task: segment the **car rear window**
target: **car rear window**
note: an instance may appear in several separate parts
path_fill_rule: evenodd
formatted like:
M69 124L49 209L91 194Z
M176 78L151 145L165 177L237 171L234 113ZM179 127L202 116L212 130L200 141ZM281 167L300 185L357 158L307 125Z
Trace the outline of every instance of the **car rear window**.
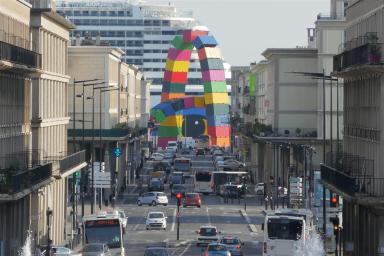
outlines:
M221 243L226 244L231 244L229 245L235 244L239 244L239 240L237 239L223 238L225 239L222 239Z
M227 251L227 248L223 245L209 245L208 247L208 251Z
M149 218L162 218L165 216L161 213L150 213L149 216Z
M165 193L160 192L156 194L158 195L156 196L165 196Z
M213 236L217 235L217 230L214 228L201 228L199 233L200 235L209 236Z
M189 198L196 198L197 196L197 194L187 194L186 197Z

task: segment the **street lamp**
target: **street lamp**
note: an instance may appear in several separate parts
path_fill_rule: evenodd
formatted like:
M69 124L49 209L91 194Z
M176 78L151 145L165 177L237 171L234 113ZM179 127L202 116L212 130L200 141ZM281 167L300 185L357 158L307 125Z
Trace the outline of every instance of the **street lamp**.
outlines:
M48 207L47 211L46 209L47 226L47 256L50 256L51 248L52 240L51 242L50 233L52 220L53 214L53 210Z
M102 126L101 117L102 110L101 106L102 100L102 96L101 98L102 93L112 91L116 91L120 89L118 88L114 88L116 89L104 89L100 90L99 97L100 95L99 101L100 99L99 106L100 106L99 111L100 111L99 114L99 137L100 149L99 153L100 161L99 170L101 173L102 149L102 134L101 130ZM101 211L102 199L102 188L100 188L100 195L99 208Z
M72 229L75 230L77 221L77 210L75 196L76 186L75 182L76 178L75 172L72 176L72 190L73 196L72 209L73 213L72 220L73 222ZM74 79L73 84L73 120L77 119L76 118L76 84L89 82L101 80L96 78L94 79L82 80L76 81L76 79ZM76 150L76 147L75 134L73 134L73 151L75 154ZM75 133L76 127L76 123L74 120L73 125L73 130Z

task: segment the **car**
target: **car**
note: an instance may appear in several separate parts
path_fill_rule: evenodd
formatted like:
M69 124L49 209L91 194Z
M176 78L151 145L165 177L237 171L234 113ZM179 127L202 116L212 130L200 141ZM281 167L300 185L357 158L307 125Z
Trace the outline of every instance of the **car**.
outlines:
M197 148L196 150L196 154L195 152L196 156L202 155L203 157L205 155L205 151L204 148Z
M224 161L224 157L225 156L217 155L213 157L214 164L215 164L219 161Z
M144 253L144 256L170 256L169 252L168 251L165 247L161 247L151 246L152 247L147 247Z
M242 247L244 244L239 238L232 235L227 235L223 237L222 238L220 242L220 243L225 244L231 253L231 255L243 255L242 248Z
M146 223L146 228L147 230L155 228L166 230L167 224L167 218L163 212L149 212L147 216Z
M222 150L218 149L214 150L212 153L213 157L216 156L223 156L224 155Z
M177 141L168 141L167 146L167 150L169 150L169 149L177 151Z
M152 153L151 157L150 158L150 159L155 161L159 161L163 160L164 156L163 154L159 153Z
M264 195L265 183L258 183L255 187L255 193L258 195Z
M195 232L198 234L197 239L196 246L198 246L211 243L214 242L219 242L220 238L220 233L216 227L211 225L204 225L206 226L201 226L199 230Z
M231 252L230 251L227 247L226 245L216 242L214 243L210 243L204 251L203 249L203 256L231 256Z
M243 163L234 159L226 159L228 160L224 160L224 166L228 168L244 168L246 167L245 163Z
M149 183L148 189L149 193L151 191L164 191L164 184L162 180L163 179L157 178L152 178Z
M183 203L183 207L191 206L195 206L199 208L201 207L201 199L200 194L196 193L186 193L186 195L184 197Z
M84 256L112 256L107 245L108 244L100 243L89 243L91 244L86 244L81 252L81 255Z
M166 206L168 203L168 199L165 193L163 192L148 192L143 195L138 197L137 204L139 206L146 204L154 206L159 205L159 204L162 205Z
M77 253L66 247L62 246L54 246L51 248L51 252L50 255L55 256L81 256L81 254L79 253Z
M191 154L191 150L187 148L182 148L180 152L181 155L190 155Z
M220 195L227 198L237 198L242 196L240 187L239 185L229 184L224 184L226 185L222 185L220 191Z
M186 189L185 186L184 186L180 184L173 184L171 191L171 196L173 196L177 194L177 193L181 193L184 197L186 193Z

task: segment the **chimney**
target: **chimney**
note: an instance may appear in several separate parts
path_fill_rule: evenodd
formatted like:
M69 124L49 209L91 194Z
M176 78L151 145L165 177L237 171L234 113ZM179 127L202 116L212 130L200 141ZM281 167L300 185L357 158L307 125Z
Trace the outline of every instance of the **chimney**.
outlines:
M76 35L75 44L75 46L80 46L81 42L80 35L78 32Z
M100 31L97 31L96 36L96 46L100 46L100 40L101 42L100 37Z

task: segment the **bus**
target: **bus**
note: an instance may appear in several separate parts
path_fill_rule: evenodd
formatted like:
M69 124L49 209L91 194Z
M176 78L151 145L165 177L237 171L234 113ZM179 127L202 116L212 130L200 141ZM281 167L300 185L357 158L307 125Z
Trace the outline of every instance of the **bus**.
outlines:
M174 163L173 167L175 171L187 172L191 172L192 162L191 164L191 159L182 157L178 158L176 158L174 159Z
M206 149L204 150L208 150L210 145L210 136L208 135L199 135L195 140L195 147L196 149L201 148Z
M83 244L85 245L91 243L103 243L107 244L110 249L112 255L117 255L121 256L125 255L124 241L123 238L124 229L123 225L123 221L117 213L113 212L99 212L98 214L85 216L83 218Z
M194 171L194 175L195 181L194 179L195 192L199 193L208 194L212 193L213 191L211 184L213 173L213 169L206 169L202 170L196 170Z
M265 219L262 228L264 230L263 249L263 256L288 255L295 255L297 249L305 243L306 239L314 229L313 222L313 213L308 209L279 209L275 211L266 211Z
M211 183L212 193L219 195L220 193L221 186L227 184L240 185L242 181L242 177L246 177L248 176L248 172L236 171L214 171L213 173L212 171Z

